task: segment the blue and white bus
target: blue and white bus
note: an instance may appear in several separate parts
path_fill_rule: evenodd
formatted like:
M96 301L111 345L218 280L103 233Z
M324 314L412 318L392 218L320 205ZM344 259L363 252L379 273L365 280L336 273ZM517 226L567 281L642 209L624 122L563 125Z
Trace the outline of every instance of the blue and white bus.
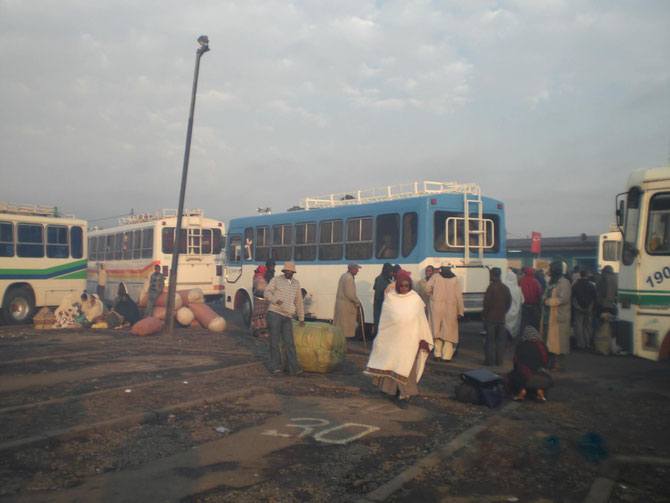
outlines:
M297 210L274 214L264 214L230 220L226 244L225 291L226 307L239 311L247 323L251 319L253 270L271 258L277 262L277 275L283 262L291 260L296 263L298 280L307 292L305 309L308 317L324 320L332 319L339 277L346 271L348 262L354 261L363 266L356 277L357 294L361 301L366 322L371 324L373 311L374 281L387 261L411 272L415 282L422 278L427 265L439 266L444 261L450 262L461 282L466 312L481 311L484 293L489 283L489 270L493 267L506 268L506 259L504 206L501 201L482 196L478 185L437 182L417 182L408 184L303 199Z

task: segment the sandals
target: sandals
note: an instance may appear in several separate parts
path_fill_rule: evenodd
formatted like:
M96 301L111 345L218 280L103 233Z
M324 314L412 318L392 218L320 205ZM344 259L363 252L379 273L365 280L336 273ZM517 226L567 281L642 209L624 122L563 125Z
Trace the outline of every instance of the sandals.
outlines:
M518 395L514 396L513 399L515 401L522 401L525 399L526 393L527 393L525 388L521 390L521 391Z

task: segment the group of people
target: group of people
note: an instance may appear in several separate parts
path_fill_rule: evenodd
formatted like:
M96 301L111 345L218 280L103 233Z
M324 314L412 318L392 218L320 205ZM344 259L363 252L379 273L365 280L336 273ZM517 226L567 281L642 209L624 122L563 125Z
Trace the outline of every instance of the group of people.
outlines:
M125 324L131 325L137 322L140 318L139 310L136 304L127 293L121 284L117 296L110 308L104 304L99 295L85 292L79 296L72 294L66 295L54 312L55 319L54 328L67 328L78 327L91 328L100 323L104 323L106 328L114 328Z
M520 279L513 270L507 270L504 278L500 268L491 268L490 283L484 295L482 317L485 328L485 364L501 366L509 339L516 341L512 371L505 376L506 387L518 400L530 396L544 401L544 392L551 384L550 368L563 369L564 355L570 352L571 310L574 306L574 323L579 347L587 347L591 332L585 329L594 306L612 310L616 291L615 281L613 295L607 269L603 271L603 283L596 286L583 277L571 285L563 261L550 263L548 281L542 272L527 268ZM417 385L430 352L437 361L449 361L454 357L459 340L458 321L465 313L459 277L454 274L451 263L445 262L438 267L426 266L425 277L414 283L409 272L397 265L385 264L374 282L373 328L375 340L365 372L382 391L396 397L399 407L406 408L412 395L418 392ZM293 341L292 319L296 314L301 327L305 321L304 292L295 276L295 263L287 261L282 268L282 275L275 276L275 261L269 260L255 270L253 282L254 303L251 324L254 335L269 338L269 370L273 375L302 373ZM346 339L354 338L363 320L360 300L357 295L355 279L362 266L351 261L339 280L333 315L333 325L340 328Z

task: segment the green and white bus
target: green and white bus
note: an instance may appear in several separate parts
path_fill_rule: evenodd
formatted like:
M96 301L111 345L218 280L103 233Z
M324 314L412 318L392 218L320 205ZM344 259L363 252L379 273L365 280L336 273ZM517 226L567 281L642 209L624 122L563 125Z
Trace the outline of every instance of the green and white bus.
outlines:
M28 323L38 308L44 306L57 306L66 294L83 292L86 286L87 257L86 248L86 221L69 216L59 216L57 207L8 203L0 202L0 295L2 316L7 323Z
M632 172L627 185L627 191L617 196L617 224L622 228L623 242L618 282L618 311L617 342L626 351L642 357L654 360L667 359L670 355L670 166L651 169L639 169Z

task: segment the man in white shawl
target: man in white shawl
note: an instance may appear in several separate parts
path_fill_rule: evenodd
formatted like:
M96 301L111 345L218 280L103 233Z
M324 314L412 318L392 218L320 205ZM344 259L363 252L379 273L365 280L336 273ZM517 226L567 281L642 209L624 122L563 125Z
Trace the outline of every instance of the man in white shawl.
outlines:
M521 307L524 301L523 293L519 285L517 276L513 271L508 269L505 278L504 283L508 288L510 292L512 300L511 305L505 316L505 326L511 337L516 340L520 332L521 326Z
M409 272L401 270L397 272L395 291L387 294L383 303L378 332L373 344L373 348L364 374L373 377L373 383L386 393L398 397L398 407L405 409L409 406L409 397L418 394L418 382L422 375L426 360L433 346L433 339L429 325L425 315L425 305L417 293L412 290L412 283Z

